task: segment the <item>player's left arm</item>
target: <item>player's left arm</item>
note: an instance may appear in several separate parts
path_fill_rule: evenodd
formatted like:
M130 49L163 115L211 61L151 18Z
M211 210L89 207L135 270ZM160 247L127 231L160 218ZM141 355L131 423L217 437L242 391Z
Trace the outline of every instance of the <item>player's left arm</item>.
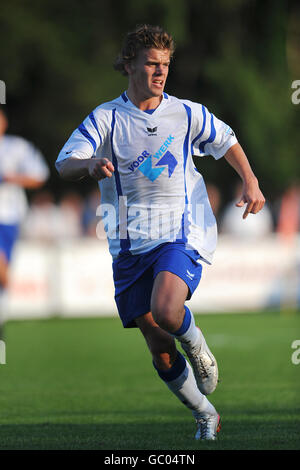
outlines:
M240 199L235 206L242 207L246 204L246 208L243 214L243 220L247 217L249 213L257 214L262 209L265 203L265 199L259 187L258 181L240 144L236 143L228 149L224 156L227 162L234 168L241 178L243 182L243 191Z

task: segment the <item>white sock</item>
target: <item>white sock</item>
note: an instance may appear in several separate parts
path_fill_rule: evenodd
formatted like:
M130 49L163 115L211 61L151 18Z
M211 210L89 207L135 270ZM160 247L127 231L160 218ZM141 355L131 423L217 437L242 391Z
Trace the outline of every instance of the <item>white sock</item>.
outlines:
M206 396L201 393L198 388L195 379L192 369L188 362L187 363L186 368L182 374L176 379L172 381L165 383L168 387L180 400L184 405L193 411L193 415L195 416L199 413L205 412L211 414L215 414L216 412L215 408L209 401Z
M182 325L179 330L178 330L172 335L181 342L188 345L192 348L199 343L200 335L199 330L195 324L194 316L190 310L185 305L185 314Z
M193 412L194 418L200 413L204 412L215 415L216 411L213 405L208 401L207 397L200 392L197 386L193 371L189 363L187 362L182 354L178 352L177 360L169 371L160 371L156 368L160 377L162 378L168 387L179 399L183 404Z

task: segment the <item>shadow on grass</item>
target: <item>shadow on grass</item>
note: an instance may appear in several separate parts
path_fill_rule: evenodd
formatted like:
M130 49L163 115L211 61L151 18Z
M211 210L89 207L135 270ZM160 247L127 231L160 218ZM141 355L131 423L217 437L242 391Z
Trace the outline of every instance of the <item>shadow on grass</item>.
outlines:
M34 424L6 424L0 425L0 450L133 450L257 450L300 450L299 423L294 423L289 420L283 421L245 418L241 419L234 417L222 420L222 429L216 442L194 441L195 426L193 422L174 421L170 422L123 422L119 415L119 422L109 423L74 424L46 422Z

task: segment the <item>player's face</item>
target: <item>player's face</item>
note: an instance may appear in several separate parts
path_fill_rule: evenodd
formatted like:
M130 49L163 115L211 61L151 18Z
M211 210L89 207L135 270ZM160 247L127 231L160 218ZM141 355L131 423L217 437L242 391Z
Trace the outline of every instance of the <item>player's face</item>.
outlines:
M127 70L129 75L129 85L140 98L145 100L150 98L159 97L162 95L168 74L170 61L170 51L167 49L156 49L153 48L149 49L144 49L140 50L135 60L130 65Z

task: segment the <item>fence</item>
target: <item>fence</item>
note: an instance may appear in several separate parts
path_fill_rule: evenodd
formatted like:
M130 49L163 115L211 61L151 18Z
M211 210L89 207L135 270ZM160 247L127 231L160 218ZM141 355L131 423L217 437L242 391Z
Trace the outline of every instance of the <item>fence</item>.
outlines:
M5 315L9 319L37 318L58 315L65 317L80 316L88 316L117 315L114 299L114 290L112 276L111 259L106 242L92 239L82 239L53 244L19 241L15 250L10 272L10 284L6 302ZM293 244L284 244L275 236L256 241L241 242L224 236L219 238L218 246L212 267L204 263L203 276L199 286L188 304L194 312L228 312L255 311L267 308L277 308L296 307L300 305L300 238L296 239Z

